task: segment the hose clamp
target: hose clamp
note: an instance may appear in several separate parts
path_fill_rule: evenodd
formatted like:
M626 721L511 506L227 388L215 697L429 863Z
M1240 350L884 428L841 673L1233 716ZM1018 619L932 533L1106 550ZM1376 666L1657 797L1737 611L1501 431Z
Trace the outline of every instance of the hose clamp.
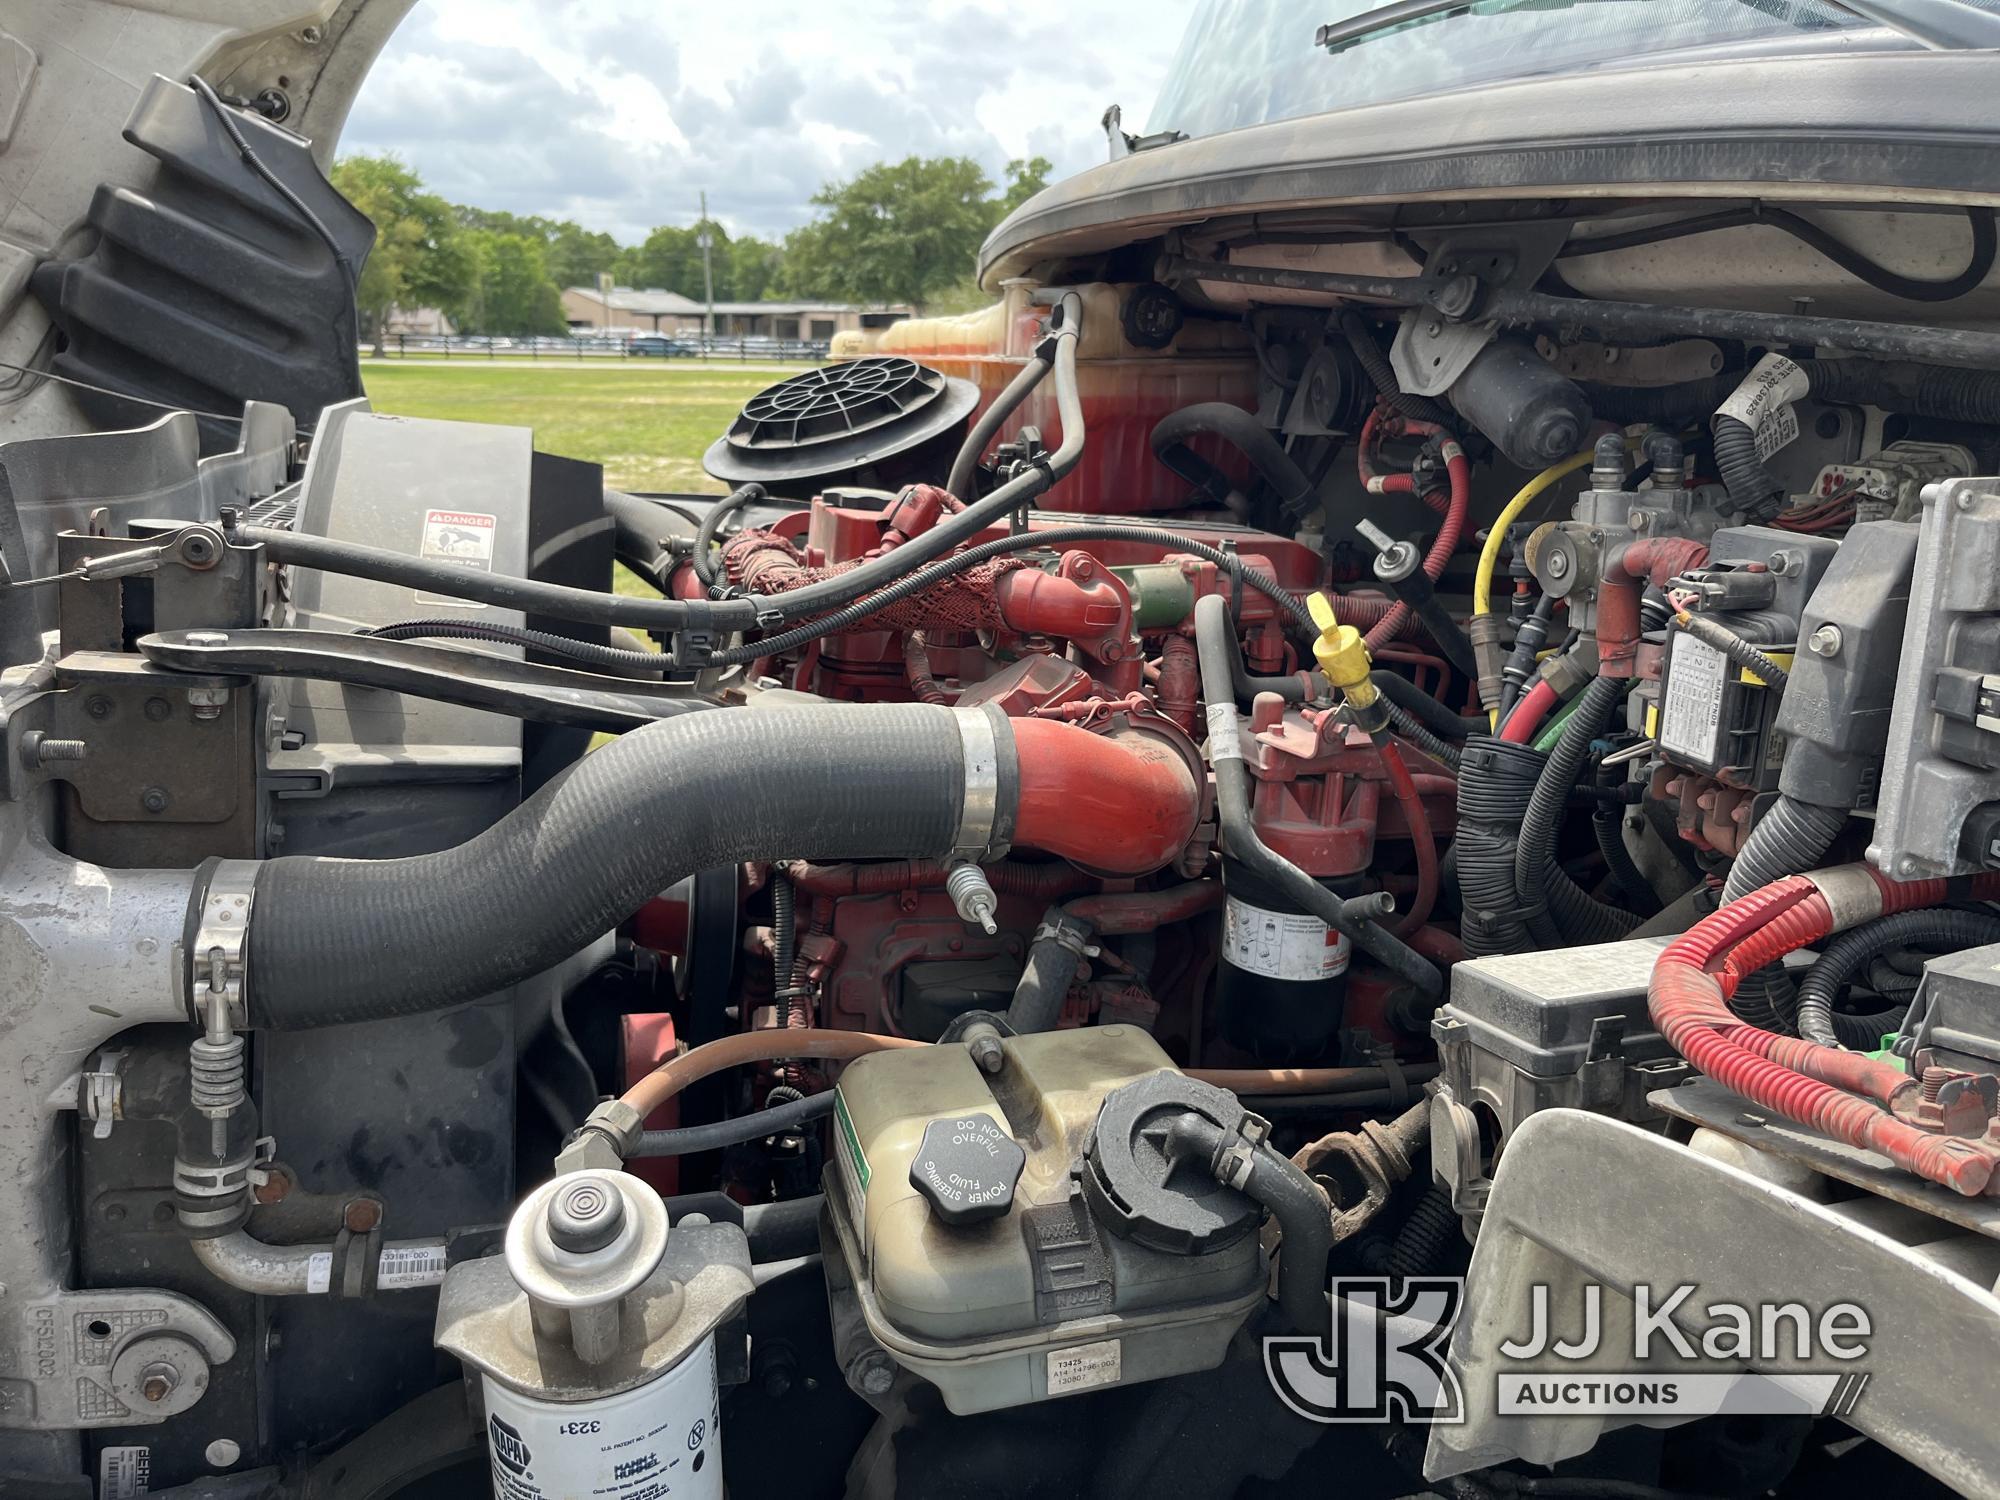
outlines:
M1002 780L1017 781L1010 726L1004 740L995 718L1005 718L994 705L970 710L952 710L961 743L964 788L960 821L951 855L978 863L999 857L1006 849L1012 833L1011 808L1003 815L1001 792Z
M219 859L209 878L190 953L190 999L196 1024L206 1024L213 1006L221 1002L229 1030L248 1030L247 936L261 861L242 859Z

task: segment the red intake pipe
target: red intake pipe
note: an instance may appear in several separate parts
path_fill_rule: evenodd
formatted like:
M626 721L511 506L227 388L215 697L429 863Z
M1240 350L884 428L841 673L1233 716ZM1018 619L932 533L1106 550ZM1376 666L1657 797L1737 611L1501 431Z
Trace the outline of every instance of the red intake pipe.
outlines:
M1050 720L1012 719L1021 779L1013 840L1018 845L1057 854L1105 875L1134 876L1151 873L1175 859L1191 838L1200 814L1201 790L1187 762L1164 743L1138 732L1099 734Z

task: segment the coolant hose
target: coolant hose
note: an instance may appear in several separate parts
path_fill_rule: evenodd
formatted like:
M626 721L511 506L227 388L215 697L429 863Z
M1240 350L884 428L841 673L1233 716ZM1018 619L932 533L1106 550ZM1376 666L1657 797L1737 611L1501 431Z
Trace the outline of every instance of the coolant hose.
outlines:
M714 549L723 521L745 506L765 498L766 491L763 485L753 482L741 485L710 507L697 529L691 561L695 573L704 588L713 586L717 579L717 560Z
M1209 755L1214 769L1218 823L1224 846L1234 859L1331 928L1346 935L1354 945L1431 1000L1443 994L1443 981L1437 966L1360 911L1381 912L1380 899L1360 897L1353 910L1342 898L1263 842L1251 821L1250 775L1238 743L1239 721L1233 698L1229 658L1231 624L1224 599L1211 594L1196 602L1194 617L1208 727Z
M1048 908L1029 948L1022 973L1005 1018L1016 1035L1053 1030L1091 933L1091 925L1057 907Z
M1878 918L1846 931L1825 946L1798 988L1796 1026L1800 1037L1826 1047L1841 1046L1833 1005L1852 976L1873 957L1897 947L1936 947L1948 950L2000 943L2000 915L1947 907L1903 912Z
M970 429L953 462L945 487L950 494L964 502L975 498L972 491L979 461L988 445L1008 419L1049 372L1049 362L1039 358L1030 358L1009 384L989 403Z
M1295 1330L1318 1332L1328 1319L1326 1262L1332 1247L1332 1209L1325 1192L1296 1164L1265 1141L1254 1145L1191 1109L1168 1122L1162 1148L1169 1161L1197 1163L1218 1181L1239 1191L1272 1214L1281 1232L1277 1293L1280 1308Z
M248 925L248 986L253 1024L286 1029L426 1012L491 993L547 969L629 915L652 896L693 872L758 859L942 858L955 851L1002 841L1082 860L1104 873L1148 874L1178 851L1200 814L1192 772L1177 758L1071 726L926 705L822 705L693 714L636 729L594 753L471 841L434 853L384 861L284 856L258 869Z
M1370 672L1370 679L1386 698L1424 724L1439 738L1453 742L1462 742L1471 735L1484 733L1487 727L1484 718L1465 718L1455 713L1445 704L1399 673L1385 668L1378 668Z
M1206 486L1212 474L1211 467L1187 447L1188 440L1203 433L1219 436L1242 453L1276 495L1282 509L1292 516L1305 516L1316 501L1317 488L1251 412L1226 402L1201 402L1171 412L1154 426L1149 441L1155 458L1189 483Z

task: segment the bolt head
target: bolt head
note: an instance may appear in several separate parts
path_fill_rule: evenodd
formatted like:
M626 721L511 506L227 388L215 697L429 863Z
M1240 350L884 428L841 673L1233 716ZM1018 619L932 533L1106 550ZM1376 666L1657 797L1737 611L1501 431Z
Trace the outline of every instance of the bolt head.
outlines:
M158 1403L168 1398L179 1384L181 1374L177 1366L165 1361L156 1361L146 1366L140 1373L141 1380L140 1393L149 1403Z
M1567 552L1559 551L1552 552L1548 558L1546 566L1551 576L1559 579L1567 576L1570 569L1569 558Z
M1825 624L1814 631L1808 640L1808 648L1810 652L1823 658L1831 658L1837 656L1841 649L1843 642L1842 633L1836 625Z
M232 1439L220 1438L209 1443L204 1450L205 1459L209 1466L220 1469L234 1466L241 1459L241 1449L239 1444Z
M622 1196L613 1186L586 1176L558 1192L548 1201L547 1220L551 1241L560 1249L574 1253L587 1253L604 1248L616 1239L625 1222L625 1204Z
M86 700L85 709L89 717L95 720L108 719L113 712L113 705L110 699L102 695L93 695Z
M1002 1044L997 1035L988 1032L969 1039L968 1053L981 1071L989 1075L997 1075L1005 1066L1005 1056Z
M170 800L165 790L157 787L148 787L142 793L140 799L142 808L147 812L153 814L160 814L166 811Z
M894 1384L896 1365L884 1351L876 1350L862 1355L857 1361L853 1372L856 1388L866 1396L885 1396Z

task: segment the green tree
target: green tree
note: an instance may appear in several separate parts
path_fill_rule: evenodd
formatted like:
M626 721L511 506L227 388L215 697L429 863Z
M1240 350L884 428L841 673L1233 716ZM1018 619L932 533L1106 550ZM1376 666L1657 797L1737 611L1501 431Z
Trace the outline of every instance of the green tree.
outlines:
M998 211L993 219L996 223L1046 187L1054 168L1047 158L1038 155L1031 158L1010 160L1005 169L1005 184L998 203Z
M785 253L782 246L755 237L747 236L728 243L728 300L752 301L769 300L779 286Z
M543 241L528 234L479 229L465 231L475 272L471 294L462 322L467 332L506 335L561 335L567 331L558 288L549 277Z
M713 237L710 252L716 300L747 300L738 296L734 274L733 245L725 228L712 220L698 221L691 226L661 226L653 229L641 245L623 251L615 268L620 283L641 288L661 288L701 301L704 294L702 255L699 239L704 229Z
M779 283L793 295L912 305L920 309L941 299L957 300L971 277L978 245L1000 217L1044 187L1053 166L1044 158L1017 159L1006 166L1006 188L996 197L994 185L977 163L963 157L913 158L869 167L850 181L828 183L812 201L823 211L814 221L792 232L785 240Z
M380 348L383 327L390 309L437 306L456 318L470 293L474 277L472 261L451 204L424 189L419 176L393 155L347 156L336 163L330 177L340 192L375 224L378 238L360 277L357 296L363 334Z

